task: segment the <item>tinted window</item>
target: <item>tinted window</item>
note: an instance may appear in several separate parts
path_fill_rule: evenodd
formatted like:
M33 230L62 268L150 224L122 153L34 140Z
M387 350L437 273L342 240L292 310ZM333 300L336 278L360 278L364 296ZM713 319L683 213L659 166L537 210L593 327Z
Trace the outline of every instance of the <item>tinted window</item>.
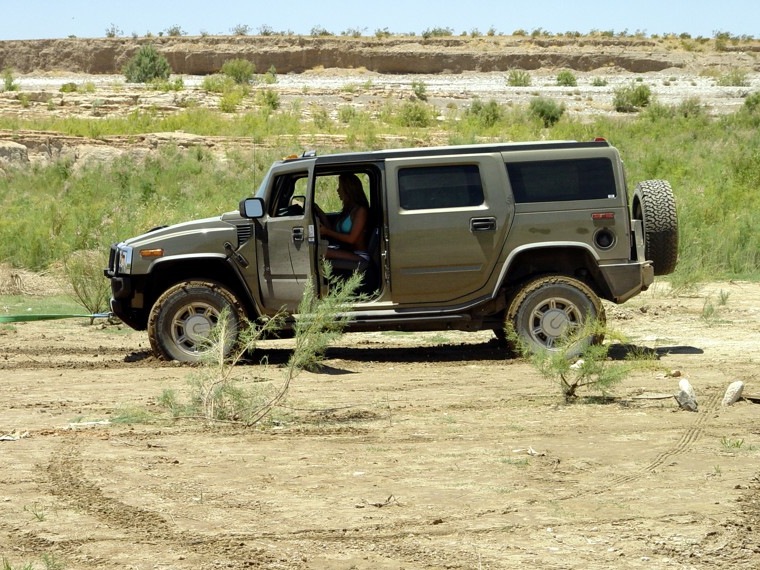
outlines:
M560 201L602 199L613 197L617 194L611 160L604 158L581 159L516 163L507 163L507 169L516 203L527 202Z
M398 177L399 191L399 200L402 208L408 210L435 209L477 206L484 202L484 196L478 167L474 165L455 165L409 168L400 169Z

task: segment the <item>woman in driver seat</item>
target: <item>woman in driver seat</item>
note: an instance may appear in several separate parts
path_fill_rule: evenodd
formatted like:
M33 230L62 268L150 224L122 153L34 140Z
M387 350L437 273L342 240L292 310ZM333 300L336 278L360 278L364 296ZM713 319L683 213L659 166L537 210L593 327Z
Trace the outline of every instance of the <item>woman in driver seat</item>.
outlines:
M369 205L360 180L355 174L340 174L338 181L337 191L343 207L333 225L319 206L315 206L316 212L320 222L320 236L328 239L340 247L329 247L325 255L325 259L339 259L359 262L364 261L370 261L367 242L369 214Z

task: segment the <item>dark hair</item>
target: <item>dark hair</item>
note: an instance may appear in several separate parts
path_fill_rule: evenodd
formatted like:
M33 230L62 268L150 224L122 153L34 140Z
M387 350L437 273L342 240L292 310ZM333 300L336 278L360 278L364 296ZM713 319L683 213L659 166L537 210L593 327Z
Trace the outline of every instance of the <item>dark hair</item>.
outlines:
M339 174L339 185L345 190L350 202L349 207L354 206L361 206L369 209L369 204L366 195L365 195L361 181L354 173Z

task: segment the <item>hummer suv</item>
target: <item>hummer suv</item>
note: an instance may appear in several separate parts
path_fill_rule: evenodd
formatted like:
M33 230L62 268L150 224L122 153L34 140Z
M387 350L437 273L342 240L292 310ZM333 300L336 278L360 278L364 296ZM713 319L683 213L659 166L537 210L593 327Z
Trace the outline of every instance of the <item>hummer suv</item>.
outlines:
M310 279L321 296L327 292L323 261L329 242L321 237L316 205L328 204L341 174L352 173L360 179L369 202L369 262L335 262L336 271L360 271L363 276L363 296L351 307L347 330L491 330L502 339L507 324L530 346L552 349L557 339L590 319L604 320L603 300L621 304L651 285L655 276L673 272L677 261L678 235L675 201L669 183L660 179L640 182L629 198L622 161L617 150L604 139L585 142L567 141L512 143L401 149L321 155L312 152L275 162L252 197L242 199L237 210L216 217L159 228L112 246L106 275L112 283L111 311L133 329L147 330L153 351L161 358L192 362L198 360L210 330L227 307L232 331L238 331L248 321L271 317L281 311L294 314Z

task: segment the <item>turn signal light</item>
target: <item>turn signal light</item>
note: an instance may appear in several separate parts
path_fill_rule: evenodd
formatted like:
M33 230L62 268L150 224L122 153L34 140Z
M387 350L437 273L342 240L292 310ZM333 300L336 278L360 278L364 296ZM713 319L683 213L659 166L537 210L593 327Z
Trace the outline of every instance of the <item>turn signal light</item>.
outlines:
M162 257L164 254L164 250L160 248L156 249L143 249L139 252L141 257L146 258L153 258Z

